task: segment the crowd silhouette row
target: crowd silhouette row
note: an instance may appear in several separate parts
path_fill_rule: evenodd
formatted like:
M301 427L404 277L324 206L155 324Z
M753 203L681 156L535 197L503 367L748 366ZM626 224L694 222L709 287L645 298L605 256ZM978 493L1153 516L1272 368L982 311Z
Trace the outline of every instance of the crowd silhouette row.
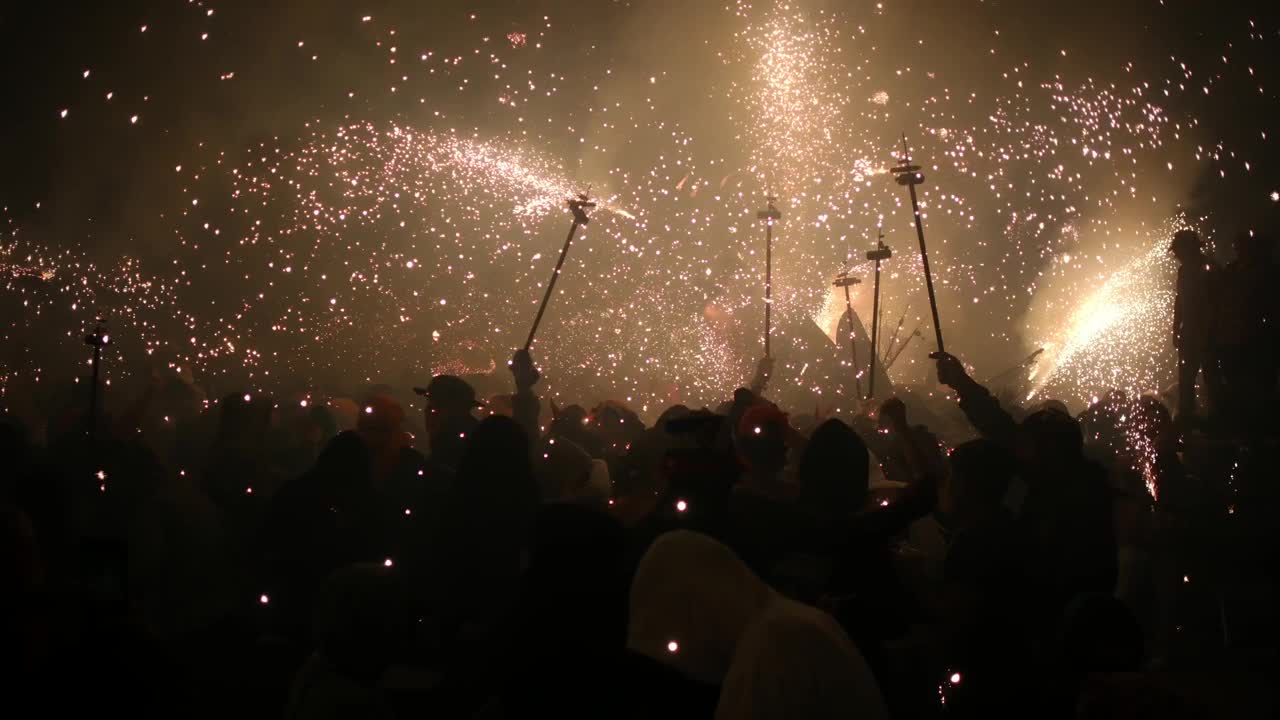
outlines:
M1075 418L1056 401L1025 409L999 400L950 355L936 355L937 379L950 395L937 407L892 397L841 418L788 414L767 400L772 360L762 360L756 377L715 408L668 407L650 427L621 403L559 407L538 396L540 373L527 350L512 358L513 394L484 404L464 379L441 375L422 388L423 417L406 417L403 389L369 386L352 400L236 393L210 402L188 381L158 381L127 410L88 421L80 404L47 415L38 425L8 417L1 425L4 634L8 706L55 718L81 708L175 717L400 718L606 717L645 718L1211 717L1247 699L1170 678L1169 671L1228 666L1257 646L1274 654L1274 527L1276 344L1268 248L1244 236L1234 263L1218 270L1193 235L1179 234L1173 248L1182 262L1174 331L1181 364L1177 419L1158 398L1108 393ZM1202 370L1210 412L1198 413L1195 385Z

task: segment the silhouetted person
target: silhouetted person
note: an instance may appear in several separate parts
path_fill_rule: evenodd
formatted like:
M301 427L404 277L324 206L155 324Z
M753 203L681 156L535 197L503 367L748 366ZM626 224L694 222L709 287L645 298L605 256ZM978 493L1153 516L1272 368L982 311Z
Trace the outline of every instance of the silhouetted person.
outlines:
M1084 457L1082 429L1073 417L1054 409L1042 410L1029 415L1020 425L1003 409L987 389L969 377L960 361L947 353L936 354L939 381L958 391L961 409L984 437L1014 453L1019 461L1018 474L1022 482L1018 512L1019 524L1028 541L1029 572L1050 609L1083 592L1113 592L1117 574L1116 542L1113 524L1111 492L1104 468Z
M820 425L811 435L798 464L797 475L800 502L814 513L832 519L845 517L860 510L865 502L869 483L869 452L861 438L843 420L829 419Z
M1009 657L1019 652L1025 599L1022 594L1027 584L1024 554L1025 540L1004 501L1016 467L1013 457L1004 449L988 440L978 439L957 446L950 455L950 471L939 487L938 517L948 539L941 588L926 599L941 627L951 661L968 668L998 669L1006 666Z
M1214 261L1203 254L1201 238L1194 231L1183 230L1175 233L1170 249L1180 264L1176 284L1173 330L1173 341L1178 354L1178 416L1181 421L1188 421L1196 416L1196 379L1203 371L1206 389L1211 391L1217 379L1211 354L1214 308L1214 286L1218 269Z
M440 534L433 546L440 556L435 563L442 574L433 577L434 589L448 597L443 599L453 622L486 624L510 607L530 541L540 496L530 457L530 443L523 429L513 419L494 415L479 423L466 439L454 482L444 499Z
M518 605L506 633L512 648L506 657L503 705L507 717L593 718L614 714L627 633L627 596L632 568L626 560L627 538L620 523L603 512L576 504L558 503L543 506L536 517L537 534L530 549L528 569L522 583ZM573 678L573 690L565 692L564 678Z
M416 393L425 397L424 424L430 443L430 460L433 467L451 472L456 469L467 434L479 423L472 414L475 408L483 406L477 401L474 388L462 379L451 375L438 375L423 389L415 388Z

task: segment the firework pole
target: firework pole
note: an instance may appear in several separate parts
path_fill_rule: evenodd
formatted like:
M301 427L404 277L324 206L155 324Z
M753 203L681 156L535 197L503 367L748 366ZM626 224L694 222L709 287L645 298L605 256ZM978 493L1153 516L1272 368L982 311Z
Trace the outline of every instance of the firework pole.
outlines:
M916 190L916 186L924 183L925 177L920 171L920 166L910 164L910 155L905 135L903 135L903 154L899 166L892 169L898 184L909 187L915 225L917 232L926 285L930 303L938 353L945 353L943 339L935 293L928 258L925 238Z
M577 197L568 201L568 206L574 217L572 224L552 275L549 281L538 311L524 346L525 352L530 349L560 273L566 259L570 246L579 227L586 225L590 222L585 210L596 208L596 203L589 201L587 194L579 194Z
M869 384L867 398L870 399L874 398L876 363L877 359L878 336L880 321L881 266L882 261L889 259L892 255L891 249L883 243L884 236L881 228L877 228L877 247L867 253L866 258L875 262L875 275L873 297L873 311L871 341L871 349L869 364Z
M858 398L862 396L862 391L858 367L854 327L854 317L851 302L850 287L860 283L860 279L849 276L847 270L837 276L834 282L835 287L843 287L846 303L847 315L849 323L849 337L852 365Z
M764 351L765 357L771 357L770 341L771 337L771 264L772 230L774 223L780 220L782 215L774 204L777 198L773 196L767 196L767 209L758 211L757 216L758 220L764 221L766 229L766 266L765 289L765 318Z

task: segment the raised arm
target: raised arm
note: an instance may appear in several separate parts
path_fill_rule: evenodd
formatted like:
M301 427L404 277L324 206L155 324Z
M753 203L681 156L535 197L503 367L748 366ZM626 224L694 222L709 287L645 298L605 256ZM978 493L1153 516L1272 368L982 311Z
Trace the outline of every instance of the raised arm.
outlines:
M1012 450L1014 445L1017 425L1011 415L1001 407L997 399L984 387L968 375L959 359L947 353L933 353L929 356L936 361L939 382L954 389L958 394L961 408L972 425L983 437Z

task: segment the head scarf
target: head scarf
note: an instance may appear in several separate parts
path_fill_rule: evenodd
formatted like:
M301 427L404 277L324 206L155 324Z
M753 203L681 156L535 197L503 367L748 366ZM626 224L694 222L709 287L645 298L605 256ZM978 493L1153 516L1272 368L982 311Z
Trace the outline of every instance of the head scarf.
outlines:
M724 680L715 716L719 720L750 720L754 718L856 718L860 720L879 720L888 717L886 707L870 668L836 621L821 611L785 599L754 621L739 639L733 661Z
M676 530L660 536L639 562L631 588L627 646L631 650L677 670L689 678L710 684L719 684L728 670L739 638L751 622L777 601L776 593L764 583L725 545L705 535L685 530Z

